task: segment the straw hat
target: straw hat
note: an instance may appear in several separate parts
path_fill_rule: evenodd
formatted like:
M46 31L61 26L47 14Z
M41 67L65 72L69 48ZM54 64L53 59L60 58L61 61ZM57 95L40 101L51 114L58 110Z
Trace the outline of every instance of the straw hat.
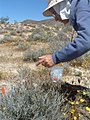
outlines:
M47 0L48 2L48 7L44 10L43 15L46 16L52 16L51 11L50 13L49 9L54 6L63 1L65 0Z

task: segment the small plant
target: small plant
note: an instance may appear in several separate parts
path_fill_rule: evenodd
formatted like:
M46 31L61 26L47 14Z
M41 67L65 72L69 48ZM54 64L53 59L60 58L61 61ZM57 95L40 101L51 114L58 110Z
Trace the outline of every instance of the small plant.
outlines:
M39 59L37 58L43 55L47 53L46 52L45 49L40 49L36 51L34 50L29 50L25 51L23 57L24 57L23 60L26 61L34 61L35 62Z
M28 45L24 43L19 43L17 47L18 50L27 50L28 49Z
M67 36L66 37L64 33L59 31L58 33L57 31L57 35L49 37L48 39L49 45L50 43L50 48L52 53L57 51L58 50L62 49L62 48L70 42L69 38Z
M10 33L11 35L16 36L17 34L16 30L12 30Z
M39 40L43 41L41 40L45 40L46 42L48 35L47 37L47 33L44 29L40 28L36 28L35 31L34 29L32 34L28 36L28 41L32 41L33 40L34 41Z
M6 33L6 30L1 28L0 29L0 34Z
M13 39L11 35L4 35L0 41L0 43L11 42L13 41Z

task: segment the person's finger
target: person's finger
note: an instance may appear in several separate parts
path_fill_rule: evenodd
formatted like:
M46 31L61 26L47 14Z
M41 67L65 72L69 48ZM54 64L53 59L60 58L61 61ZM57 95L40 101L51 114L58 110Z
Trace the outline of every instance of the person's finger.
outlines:
M43 59L47 56L40 56L39 59Z
M37 62L36 65L37 66L41 63Z
M36 64L36 66L37 66L43 63L44 61L44 59L39 60Z

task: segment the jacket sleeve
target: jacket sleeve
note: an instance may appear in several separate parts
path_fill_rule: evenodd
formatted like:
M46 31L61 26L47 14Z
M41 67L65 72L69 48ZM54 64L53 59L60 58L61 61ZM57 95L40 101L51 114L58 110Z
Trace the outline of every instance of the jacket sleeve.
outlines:
M76 20L77 32L77 36L74 40L74 41L70 43L65 47L59 51L55 52L52 56L53 60L55 64L62 62L66 62L74 59L82 55L90 50L90 6L86 8L82 8L82 7L77 9L76 13L75 17L76 15Z

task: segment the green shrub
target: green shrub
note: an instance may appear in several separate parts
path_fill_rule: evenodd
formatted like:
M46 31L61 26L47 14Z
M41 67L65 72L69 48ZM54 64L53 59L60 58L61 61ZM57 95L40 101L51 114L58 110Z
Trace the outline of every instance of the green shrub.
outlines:
M61 81L56 82L58 83L53 83L49 78L47 79L41 79L38 76L37 79L40 79L40 82L39 81L36 87L35 84L34 84L36 80L33 75L33 73L34 72L29 69L25 68L21 68L18 72L19 72L19 76L18 77L13 79L13 81L11 85L11 89L4 95L3 96L0 92L0 120L72 120L70 119L74 120L75 116L78 119L89 120L90 118L89 110L90 106L90 90L85 88L81 86L76 87L68 84L66 83L61 83ZM37 74L37 70L36 72L34 75ZM78 103L80 104L76 104L76 102ZM78 93L77 91L78 89ZM82 101L83 99L83 103Z
M0 43L11 42L13 41L13 39L11 35L4 35L2 39L1 38Z
M1 34L8 32L4 29L0 28L0 34Z
M28 36L28 41L32 41L33 40L34 41L39 40L43 41L41 40L47 40L47 36L48 38L47 33L44 29L40 28L36 28L35 31L34 29L32 34Z
M28 45L24 43L20 43L17 45L17 49L20 50L27 50L28 49Z
M64 33L59 31L58 33L57 31L57 35L49 37L48 40L48 41L50 45L50 49L52 53L57 51L58 50L62 49L62 48L70 42L70 40Z
M36 51L35 50L31 50L30 49L26 51L25 51L23 56L23 60L26 61L34 61L34 62L38 60L38 56L39 57L43 55L47 53L46 52L45 49L40 49Z
M13 30L9 33L14 36L17 35L17 34L16 30Z

